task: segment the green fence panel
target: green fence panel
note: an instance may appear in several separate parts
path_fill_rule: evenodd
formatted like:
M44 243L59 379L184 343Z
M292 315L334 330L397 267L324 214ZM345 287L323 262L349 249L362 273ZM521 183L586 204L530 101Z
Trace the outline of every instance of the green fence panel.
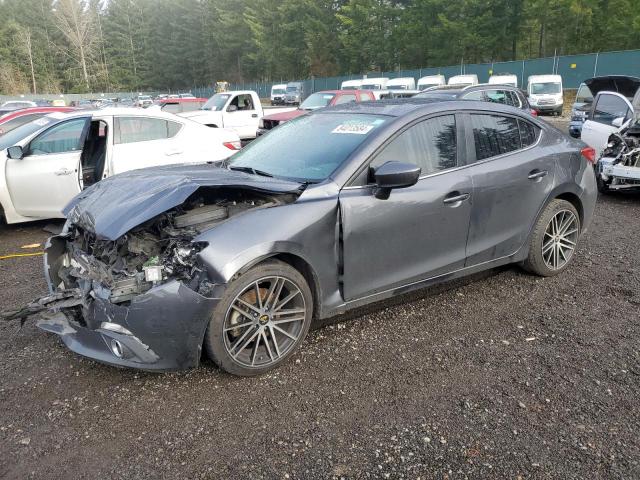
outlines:
M640 50L634 50L632 51L608 52L597 54L597 63L594 69L596 76L606 75L623 74L633 76L640 77Z

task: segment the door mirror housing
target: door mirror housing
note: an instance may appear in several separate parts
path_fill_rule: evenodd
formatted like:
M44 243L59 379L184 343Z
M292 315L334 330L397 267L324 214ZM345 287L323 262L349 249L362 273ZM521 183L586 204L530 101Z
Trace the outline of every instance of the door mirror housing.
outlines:
M23 150L21 146L12 146L7 149L7 155L9 159L13 159L18 160L23 158L24 154Z
M227 112L234 112L238 110L238 107L235 105L229 105L227 109Z
M619 128L624 124L625 118L623 117L618 117L613 120L611 125L614 127Z
M383 199L388 199L392 189L401 188L406 188L416 184L420 176L421 168L414 164L395 161L389 161L377 168L374 173L374 176L377 187L375 193L376 198Z

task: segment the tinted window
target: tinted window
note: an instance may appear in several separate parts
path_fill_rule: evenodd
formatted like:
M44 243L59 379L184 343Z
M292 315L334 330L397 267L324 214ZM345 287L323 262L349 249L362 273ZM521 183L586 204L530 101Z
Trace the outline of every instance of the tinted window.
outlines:
M120 144L131 143L164 139L173 137L180 129L181 125L176 122L172 122L160 119L141 117L115 117L115 123L114 144Z
M476 159L481 160L513 151L518 150L521 146L517 119L493 115L479 115L473 114L471 117L476 153Z
M165 103L165 104L161 106L161 110L166 112L175 114L177 113L181 113L182 111L181 104L179 103Z
M603 94L598 99L593 114L593 120L600 123L611 125L614 119L621 117L627 117L629 108L626 102L620 97L613 95Z
M335 105L343 104L353 102L357 101L356 100L356 95L354 94L345 94L338 97L335 103Z
M399 135L378 154L370 165L375 168L389 161L398 161L412 163L421 167L423 175L455 167L457 163L456 134L456 127L455 116L447 115L430 119L419 123L411 127Z
M522 120L518 120L520 131L521 143L523 148L533 145L537 140L540 133L540 129L532 124L528 122Z
M517 93L512 91L508 91L506 92L511 98L511 102L510 104L517 108L521 108L523 106Z
M70 152L82 149L80 143L86 120L85 118L80 118L61 123L44 132L33 140L29 147L29 153L35 155Z
M593 96L591 91L587 85L583 84L581 84L577 92L576 98L576 102L585 103L591 103L593 100Z

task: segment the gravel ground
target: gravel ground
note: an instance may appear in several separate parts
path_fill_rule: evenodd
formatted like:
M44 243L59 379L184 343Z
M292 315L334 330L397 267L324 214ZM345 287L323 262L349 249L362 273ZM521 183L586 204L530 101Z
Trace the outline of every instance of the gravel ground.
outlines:
M574 265L558 278L540 279L513 268L504 268L337 318L312 331L298 353L283 367L260 378L236 378L221 372L207 360L201 368L184 373L150 374L104 366L69 353L57 338L27 323L21 331L15 323L0 325L0 478L127 478L230 478L408 478L585 479L640 478L640 413L637 405L640 394L640 260L637 237L640 227L640 195L617 195L600 199L591 231L583 238ZM21 305L46 291L39 256L0 261L0 309ZM0 255L20 251L20 245L45 241L44 222L22 226L0 226Z

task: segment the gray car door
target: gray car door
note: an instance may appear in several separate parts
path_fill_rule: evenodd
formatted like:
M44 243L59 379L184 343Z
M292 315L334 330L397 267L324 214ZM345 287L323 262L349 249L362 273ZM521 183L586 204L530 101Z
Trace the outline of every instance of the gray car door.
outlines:
M552 145L544 145L543 132L538 126L521 118L497 114L473 114L467 115L468 158L475 162L470 167L473 183L473 204L467 248L467 267L513 254L523 245L540 209L553 188L556 162L556 154Z
M454 270L463 266L470 215L471 178L467 171L458 169L460 145L464 145L460 126L454 115L442 115L417 122L402 131L373 156L369 171L387 162L394 160L418 164L422 169L420 180L412 187L393 190L386 201L374 197L370 178L357 185L344 188L340 194L343 268L342 282L345 299L351 300Z

